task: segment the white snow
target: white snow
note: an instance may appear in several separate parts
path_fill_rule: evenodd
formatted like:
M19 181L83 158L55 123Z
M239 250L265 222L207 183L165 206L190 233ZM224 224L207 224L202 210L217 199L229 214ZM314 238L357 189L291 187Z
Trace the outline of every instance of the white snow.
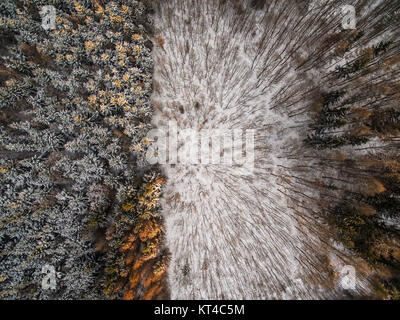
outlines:
M288 185L282 176L298 175L292 168L297 164L296 160L285 158L286 154L301 154L303 135L294 119L288 117L289 110L271 109L273 96L295 76L290 66L289 51L285 46L294 39L281 34L283 30L275 25L275 13L282 12L284 4L278 1L275 9L266 16L264 11L248 10L249 17L235 16L230 4L220 9L212 0L163 1L156 11L155 22L157 32L165 41L163 48L157 46L154 51L155 69L154 79L159 85L152 98L157 110L154 116L154 126L166 130L169 120L177 121L179 128L241 130L252 129L256 131L254 169L225 165L162 165L168 180L161 203L166 223L166 242L171 254L169 281L172 299L304 299L336 297L341 289L324 287L328 277L320 258L330 252L329 238L319 220L312 215L313 201L290 190L299 185L294 179ZM289 21L287 33L297 25L292 19L295 14L293 7L287 17ZM309 188L300 191L316 199L316 191ZM191 271L186 276L181 269L188 265ZM179 105L183 105L184 113L179 112ZM300 203L311 210L304 210ZM322 236L327 242L321 243Z

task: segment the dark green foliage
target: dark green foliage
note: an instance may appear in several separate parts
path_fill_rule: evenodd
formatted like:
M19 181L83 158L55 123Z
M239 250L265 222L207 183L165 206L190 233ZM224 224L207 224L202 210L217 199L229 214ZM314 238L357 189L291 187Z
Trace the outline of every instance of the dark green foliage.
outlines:
M393 41L381 41L379 44L373 47L374 51L374 56L376 57L383 53L387 52L391 45L392 45Z
M345 135L339 136L325 136L318 134L310 134L305 140L306 143L309 144L318 149L334 149L342 147L347 145L351 145L355 146L364 144L369 141L368 137L364 136Z
M343 90L339 90L337 91L333 91L322 95L323 99L323 106L321 111L319 115L319 120L317 124L312 127L318 135L329 129L336 129L341 127L345 125L347 121L345 117L349 109L348 107L335 107L334 105L339 102L342 97L347 93Z
M373 57L377 57L387 51L392 43L392 41L382 41L377 45L372 47L371 50L366 49L364 54L359 58L355 61L351 63L348 63L344 66L337 66L336 69L337 76L340 78L349 78L353 74L361 70L371 61ZM372 55L370 54L372 50Z
M381 110L375 110L372 114L368 122L368 123L372 129L379 133L393 133L397 130L400 130L400 111L393 108Z
M333 104L337 103L346 93L346 91L344 90L338 90L330 92L329 92L322 95L323 97L323 105L325 108L328 107Z
M340 236L345 243L356 250L364 256L368 256L369 245L377 240L382 234L380 228L376 228L378 221L376 216L363 216L358 213L356 207L353 206L347 203L342 203L333 208L332 213L339 231Z

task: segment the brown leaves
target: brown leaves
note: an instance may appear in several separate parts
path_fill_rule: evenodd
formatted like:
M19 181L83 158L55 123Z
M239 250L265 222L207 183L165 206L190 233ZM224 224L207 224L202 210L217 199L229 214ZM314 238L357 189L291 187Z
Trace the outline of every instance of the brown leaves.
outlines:
M0 84L3 81L10 79L10 78L21 79L21 76L20 76L16 73L13 71L12 71L5 69L0 69Z
M360 136L368 134L370 132L371 128L365 125L355 127L352 131L351 134L356 136Z
M164 49L165 40L164 39L161 35L160 35L156 37L155 40L156 44L160 47Z
M158 234L162 232L162 228L159 222L157 222L155 218L154 218L150 220L145 224L144 225L139 232L139 237L142 242L155 238Z
M28 57L32 59L33 62L38 64L41 65L47 65L51 60L52 59L48 56L44 54L40 54L35 46L32 46L26 43L22 43L20 46L21 51Z
M349 43L349 42L344 41L346 42L341 43L336 49L336 54L341 56L342 55L348 50L350 44Z
M344 154L337 150L332 156L332 159L340 162L344 162L347 158Z
M388 239L381 239L383 240L378 243L373 245L370 249L370 254L374 256L379 259L382 259L388 261L395 260L400 263L400 249L398 245L397 245L392 241Z
M362 202L355 204L355 209L356 209L358 214L364 216L369 216L374 215L376 214L376 210L371 206L363 202Z
M352 109L352 114L354 115L356 119L360 120L364 120L368 119L371 115L372 113L369 109L363 108L356 108Z
M382 193L386 191L386 189L382 183L376 179L375 178L371 178L369 179L363 183L362 187L362 191L361 191L364 196L373 196Z

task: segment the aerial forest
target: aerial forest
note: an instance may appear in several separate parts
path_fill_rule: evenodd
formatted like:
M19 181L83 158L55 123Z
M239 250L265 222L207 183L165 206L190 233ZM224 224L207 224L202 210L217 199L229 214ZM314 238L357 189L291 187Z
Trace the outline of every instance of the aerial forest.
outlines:
M149 299L352 299L399 300L400 292L400 2L395 0L288 0L4 0L0 2L0 299L57 299L62 300ZM200 135L208 142L198 149Z

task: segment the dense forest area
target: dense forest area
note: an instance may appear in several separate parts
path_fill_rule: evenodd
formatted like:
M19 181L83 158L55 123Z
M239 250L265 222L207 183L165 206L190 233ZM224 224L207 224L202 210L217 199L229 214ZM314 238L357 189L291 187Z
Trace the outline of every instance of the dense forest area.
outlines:
M345 2L355 9L355 27L345 28L348 17L342 10L343 1L323 0L47 0L3 0L0 7L0 299L400 299L400 139L400 1L350 0ZM148 153L155 141L148 137L151 129L166 130L173 120L179 132L189 128L199 131L221 129L229 136L236 129L254 131L254 168L228 164L148 163ZM356 270L355 288L347 289L340 285L341 270L350 266ZM43 28L43 5L55 7L55 28ZM43 279L53 266L55 289L43 289ZM187 140L177 144L181 150L191 142Z
M152 87L152 42L148 39L152 31L148 1L40 1L8 0L0 2L0 106L1 110L0 147L0 298L5 299L15 298L32 299L80 299L153 297L166 295L164 276L168 256L160 246L163 233L161 217L157 213L158 199L163 180L158 170L147 165L144 156L148 143L145 138L150 125L152 110L149 100ZM56 8L56 30L45 30L42 26L41 7L50 4ZM43 290L41 285L44 275L41 269L46 265L54 266L57 278L55 290Z

